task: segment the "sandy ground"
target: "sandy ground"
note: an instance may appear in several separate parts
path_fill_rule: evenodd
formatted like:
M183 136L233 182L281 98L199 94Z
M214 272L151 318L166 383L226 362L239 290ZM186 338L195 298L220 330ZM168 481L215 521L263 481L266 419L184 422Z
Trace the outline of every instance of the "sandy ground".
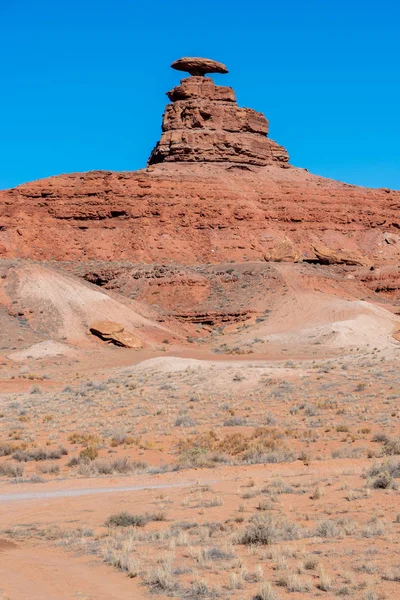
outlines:
M89 600L116 600L123 597L141 600L148 597L135 581L124 579L110 567L93 562L90 558L82 556L75 556L54 548L48 549L27 544L12 544L8 542L2 546L0 541L0 599L5 600L21 599L28 600L51 600L55 599L70 600L74 598Z
M155 504L167 506L167 523L161 523L163 529L179 521L211 522L222 518L227 524L230 518L240 514L245 518L253 512L259 497L259 489L264 485L276 486L277 480L282 488L295 485L313 491L318 482L327 492L319 498L310 499L309 494L299 496L288 490L280 492L278 509L293 520L293 512L304 521L304 512L313 509L316 513L310 519L317 519L328 513L330 517L342 514L342 499L360 480L363 464L346 459L324 464L323 478L318 463L243 467L221 467L216 470L217 481L207 484L209 471L203 471L199 480L186 489L177 486L183 474L171 473L155 477L115 478L102 481L103 490L108 487L109 494L101 494L101 502L97 497L97 481L61 482L43 484L47 498L26 498L26 494L36 494L37 487L27 483L21 486L21 500L3 498L4 486L0 506L0 526L4 532L0 548L2 554L0 568L3 597L8 598L143 598L150 597L140 578L129 579L124 574L102 564L96 556L87 556L88 549L79 537L72 543L54 534L55 529L73 532L78 526L95 529L99 541L105 534L102 525L109 514L124 510L138 512ZM372 593L372 584L376 584L376 568L382 562L382 573L388 571L388 552L398 553L398 525L392 525L391 535L386 541L382 540L383 532L374 533L371 518L380 491L375 491L370 499L362 494L350 504L345 512L348 525L354 521L361 527L361 536L353 532L341 538L304 539L270 547L272 556L256 546L250 556L239 546L234 551L251 568L261 564L266 578L273 581L279 573L279 569L295 568L301 557L316 557L335 581L348 578L352 567L360 589ZM146 565L172 551L158 549L158 543L146 541L143 549ZM213 581L228 582L219 567L206 564L200 567L201 577ZM176 564L187 563L188 542L182 539L174 551ZM395 497L386 497L378 512L395 515L398 504ZM385 598L396 598L398 583L384 580ZM124 487L140 483L141 489L114 492L114 487L117 481ZM246 597L251 598L258 586L249 578L249 585L245 585ZM90 488L92 495L70 496L63 494ZM359 578L361 563L368 580L364 587ZM292 598L307 598L315 596L310 590L306 595L289 593ZM217 536L205 541L207 549L218 543ZM324 596L328 598L337 597L337 593L326 589ZM205 502L208 497L221 499L217 504ZM64 495L57 497L49 496L54 489ZM286 597L285 589L281 589L279 597ZM372 538L376 551L370 553ZM160 495L160 487L151 489L153 485L165 487ZM282 559L287 566L276 566ZM184 473L190 479L194 473ZM160 597L170 596L160 591ZM232 597L236 597L238 592L232 591Z
M13 265L0 284L2 342L0 348L0 596L1 600L52 599L150 598L155 592L161 598L264 600L349 597L358 600L396 600L400 594L399 527L400 425L398 364L400 345L392 335L400 321L394 301L379 302L342 273L282 264L267 268L253 264L236 266L236 275L226 266L185 304L185 316L172 309L175 294L184 303L183 295L169 282L168 293L142 286L135 299L116 291L101 289L59 269L33 265ZM88 334L88 324L93 317L121 321L143 338L144 348L138 351L111 346ZM107 526L107 520L123 511L143 520L140 525ZM253 523L268 536L262 540L243 541ZM235 320L243 304L250 307L243 320ZM224 306L228 320L218 321ZM204 312L206 323L195 321Z

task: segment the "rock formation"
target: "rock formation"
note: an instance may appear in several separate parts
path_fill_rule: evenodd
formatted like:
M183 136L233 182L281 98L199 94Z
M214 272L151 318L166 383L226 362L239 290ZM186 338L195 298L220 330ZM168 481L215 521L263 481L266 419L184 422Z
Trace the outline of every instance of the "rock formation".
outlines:
M150 166L144 170L123 173L104 171L63 175L33 182L0 192L0 258L22 258L65 261L124 261L166 264L193 264L229 261L313 262L364 269L372 262L375 267L400 264L400 192L383 189L368 189L331 180L314 175L303 169L288 166L286 152L267 138L268 124L262 115L251 110L238 108L232 88L215 85L211 78L195 75L187 78L170 92L171 103L166 110L162 138L153 153ZM368 285L383 289L400 288L400 276L384 273L367 270ZM209 73L215 66L186 62L183 67Z
M110 342L116 345L131 348L141 348L143 345L140 339L135 335L132 332L126 331L123 325L119 323L111 321L98 321L91 324L89 328L90 333L102 339L102 340Z
M328 265L337 264L360 266L370 266L371 262L364 256L356 252L345 251L340 249L334 250L320 244L312 244L312 249L315 253L316 259L319 263Z
M268 122L264 115L251 109L241 108L237 105L234 91L230 87L216 86L212 79L203 76L209 72L228 73L226 66L209 59L193 58L182 58L170 65L176 69L190 72L191 76L181 80L181 83L167 94L172 103L167 106L163 117L162 136L150 156L149 165L164 162L224 162L239 163L243 165L267 165L275 163L286 165L289 159L287 151L268 137Z
M196 57L184 57L177 60L172 63L171 67L177 70L187 72L194 76L203 76L209 73L219 73L224 74L228 73L228 70L224 64L211 59Z

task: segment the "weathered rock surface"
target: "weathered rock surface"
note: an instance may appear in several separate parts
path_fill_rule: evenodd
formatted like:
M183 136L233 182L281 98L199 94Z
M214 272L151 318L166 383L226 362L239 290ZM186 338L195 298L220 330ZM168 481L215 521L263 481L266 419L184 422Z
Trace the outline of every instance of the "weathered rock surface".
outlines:
M359 253L375 264L400 262L400 244L387 243L388 233L395 234L400 230L400 192L361 188L318 177L297 168L283 169L273 166L244 170L227 165L166 163L133 173L99 172L65 175L29 183L7 191L0 191L0 245L3 249L2 258L31 258L41 260L93 260L191 264L229 260L263 260L285 237L299 249L301 259L318 260L313 246L321 244L327 248Z
M279 242L278 242L276 246L272 248L270 252L266 254L264 258L268 262L299 262L301 259L301 253L299 249L290 239L286 238Z
M400 268L399 264L388 264L376 268L372 267L360 271L357 278L372 291L381 295L391 297L398 297L400 292Z
M317 260L322 264L340 264L358 266L367 266L372 263L365 257L356 252L352 252L338 249L336 250L320 244L313 244L312 249L314 252Z
M212 79L196 75L185 79L168 94L171 102L165 110L162 138L153 151L148 169L130 173L103 171L63 175L29 183L0 193L0 258L28 258L40 260L129 261L137 263L184 264L231 261L314 262L352 266L395 264L400 261L400 193L386 189L367 189L319 177L289 165L286 151L268 138L268 122L262 114L250 109L239 108L232 88L215 85ZM194 283L184 280L185 290Z
M132 333L128 331L123 331L116 333L112 334L109 339L115 344L128 348L135 349L143 347L142 341L136 336Z
M174 61L170 66L176 70L188 72L192 75L197 76L203 76L208 73L219 73L224 74L228 73L228 69L223 63L210 59L198 57L184 57Z
M129 348L141 348L143 345L140 339L132 333L125 330L124 326L119 323L111 321L98 321L90 324L89 330L92 334L106 341L108 341L117 345Z
M289 159L287 151L268 137L268 122L264 115L251 109L241 108L237 105L234 91L228 87L215 85L212 79L199 76L193 76L182 80L180 84L167 94L172 103L167 105L163 118L161 139L157 144L150 157L149 164L164 162L222 162L239 163L243 165L266 165L275 163L286 166Z
M107 337L113 334L119 333L124 330L124 326L119 323L111 321L96 321L90 325L90 331L94 334L103 337Z

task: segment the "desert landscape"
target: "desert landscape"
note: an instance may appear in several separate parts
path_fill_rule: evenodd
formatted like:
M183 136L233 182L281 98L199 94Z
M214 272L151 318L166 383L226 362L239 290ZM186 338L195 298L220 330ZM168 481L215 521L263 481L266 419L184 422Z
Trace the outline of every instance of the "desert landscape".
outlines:
M227 72L225 65L209 59L182 58L171 66L187 74L169 94L160 137L144 169L132 172L95 171L55 176L0 191L0 600L94 600L166 598L260 600L309 599L397 600L400 596L400 371L400 191L369 189L327 179L291 165L287 150L268 137L268 122L262 113L238 106L233 88L216 85L209 74Z

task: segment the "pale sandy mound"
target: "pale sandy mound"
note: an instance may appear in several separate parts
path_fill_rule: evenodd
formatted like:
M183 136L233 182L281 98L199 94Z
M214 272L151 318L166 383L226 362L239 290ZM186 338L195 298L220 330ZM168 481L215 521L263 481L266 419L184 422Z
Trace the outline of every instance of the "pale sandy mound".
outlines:
M360 349L366 350L394 348L398 345L392 337L392 332L399 328L400 318L380 306L354 298L354 294L360 291L352 289L349 282L331 272L329 277L321 277L318 271L311 268L301 270L292 265L288 265L275 263L274 267L279 274L282 284L276 294L266 282L265 288L264 305L267 309L262 319L226 340L230 346L242 346L256 339L264 343L265 348L286 348L292 353L300 353L314 348L322 358L325 353Z
M47 340L33 345L21 351L13 352L8 355L8 358L16 362L22 362L28 359L40 359L58 356L67 356L71 357L76 355L77 353L75 349L65 344L51 340Z
M225 368L229 361L216 361L202 360L191 358L168 356L158 357L145 360L129 368L129 372L143 373L154 370L158 372L169 373L184 371L188 371L196 369L221 368Z
M143 361L122 371L126 377L127 374L145 378L154 385L183 385L188 387L188 393L228 393L232 390L240 390L244 392L252 388L263 381L265 386L265 379L272 378L277 381L288 381L295 377L303 376L311 370L311 363L304 363L303 367L295 370L287 365L286 362L246 360L234 361L229 359L216 361L195 359L179 357L158 357Z
M346 351L353 347L360 348L381 349L392 347L394 343L392 333L399 323L399 318L383 308L363 301L343 300L337 297L318 293L301 293L291 294L283 300L281 306L261 325L252 328L252 333L265 342L279 345L303 347L313 344L320 346L321 351L339 349Z
M82 342L88 339L87 335L89 324L94 321L116 321L142 339L146 336L146 329L160 328L154 321L155 316L150 310L131 300L116 298L95 286L67 273L32 264L11 269L3 283L3 287L10 300L10 305L14 311L24 315L34 330L49 336L74 343Z

